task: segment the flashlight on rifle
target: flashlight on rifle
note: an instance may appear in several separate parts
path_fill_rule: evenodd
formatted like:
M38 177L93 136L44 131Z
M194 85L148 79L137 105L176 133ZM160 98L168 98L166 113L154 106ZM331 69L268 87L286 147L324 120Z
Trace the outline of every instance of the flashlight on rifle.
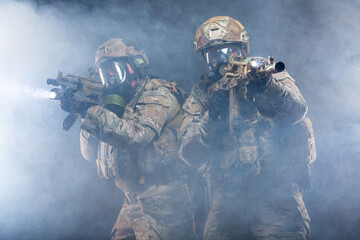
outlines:
M51 89L48 95L49 99L54 100L59 100L63 97L64 93L64 90L62 89L56 88L52 88L54 89Z

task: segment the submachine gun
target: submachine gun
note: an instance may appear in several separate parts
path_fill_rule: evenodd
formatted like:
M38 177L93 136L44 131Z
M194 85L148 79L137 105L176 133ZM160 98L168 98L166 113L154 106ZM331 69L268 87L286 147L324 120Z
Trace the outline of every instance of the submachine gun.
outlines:
M273 73L282 72L285 68L285 64L282 62L275 63L273 57L269 57L269 59L261 58L250 58L244 59L242 56L234 55L229 58L228 66L223 66L221 70L225 72L224 77L209 87L209 92L210 98L214 93L214 92L222 90L229 91L229 125L230 131L233 136L238 136L238 134L241 130L244 121L241 115L241 110L242 102L247 101L251 101L247 93L247 84L252 81L256 81L267 78Z
M51 89L49 93L49 98L52 100L60 100L67 103L69 105L65 111L69 112L68 116L64 119L63 124L63 129L67 131L70 129L77 119L81 114L81 112L86 111L89 106L94 105L100 105L102 101L103 97L103 86L101 82L96 78L96 74L90 74L90 77L83 76L69 75L63 76L63 73L59 71L56 79L47 78L47 84L50 85L56 86L56 88Z

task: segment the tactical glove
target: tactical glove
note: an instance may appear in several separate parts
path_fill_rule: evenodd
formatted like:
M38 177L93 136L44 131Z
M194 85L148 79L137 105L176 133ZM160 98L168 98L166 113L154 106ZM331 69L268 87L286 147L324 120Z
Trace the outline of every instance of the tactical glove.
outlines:
M80 114L82 118L84 118L88 109L89 108L94 105L93 103L85 102L79 102L76 98L72 96L68 97L65 96L61 98L60 103L60 108L64 111L71 113L78 113Z
M249 94L250 98L254 97L259 94L260 94L266 90L268 86L271 82L271 76L264 78L258 78L251 81L247 84L248 96Z

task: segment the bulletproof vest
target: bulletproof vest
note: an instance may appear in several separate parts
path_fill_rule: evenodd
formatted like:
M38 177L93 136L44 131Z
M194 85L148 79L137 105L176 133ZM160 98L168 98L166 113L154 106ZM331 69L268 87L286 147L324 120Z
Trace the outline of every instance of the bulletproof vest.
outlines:
M117 186L121 189L132 191L138 191L148 186L155 184L163 184L178 176L171 171L176 171L181 175L182 167L178 168L177 154L178 150L177 133L182 121L182 111L180 111L180 104L177 105L177 112L164 126L160 134L153 139L145 148L134 152L122 152L118 149L112 146L102 142L99 144L97 164L99 176L104 179L115 179ZM183 97L183 92L173 83L168 82L162 79L152 79L147 81L139 95L145 91L156 90L161 87L167 88L176 96L179 102ZM134 110L135 106L139 100L139 97L135 98L126 106L123 118L126 119ZM151 99L144 98L141 100L141 104L151 104Z

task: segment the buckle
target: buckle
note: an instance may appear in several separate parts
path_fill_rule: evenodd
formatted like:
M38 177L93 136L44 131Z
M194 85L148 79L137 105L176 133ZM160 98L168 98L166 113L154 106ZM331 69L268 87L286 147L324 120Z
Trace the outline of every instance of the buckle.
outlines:
M124 193L126 202L129 204L133 203L138 201L136 193L127 191L125 192Z

